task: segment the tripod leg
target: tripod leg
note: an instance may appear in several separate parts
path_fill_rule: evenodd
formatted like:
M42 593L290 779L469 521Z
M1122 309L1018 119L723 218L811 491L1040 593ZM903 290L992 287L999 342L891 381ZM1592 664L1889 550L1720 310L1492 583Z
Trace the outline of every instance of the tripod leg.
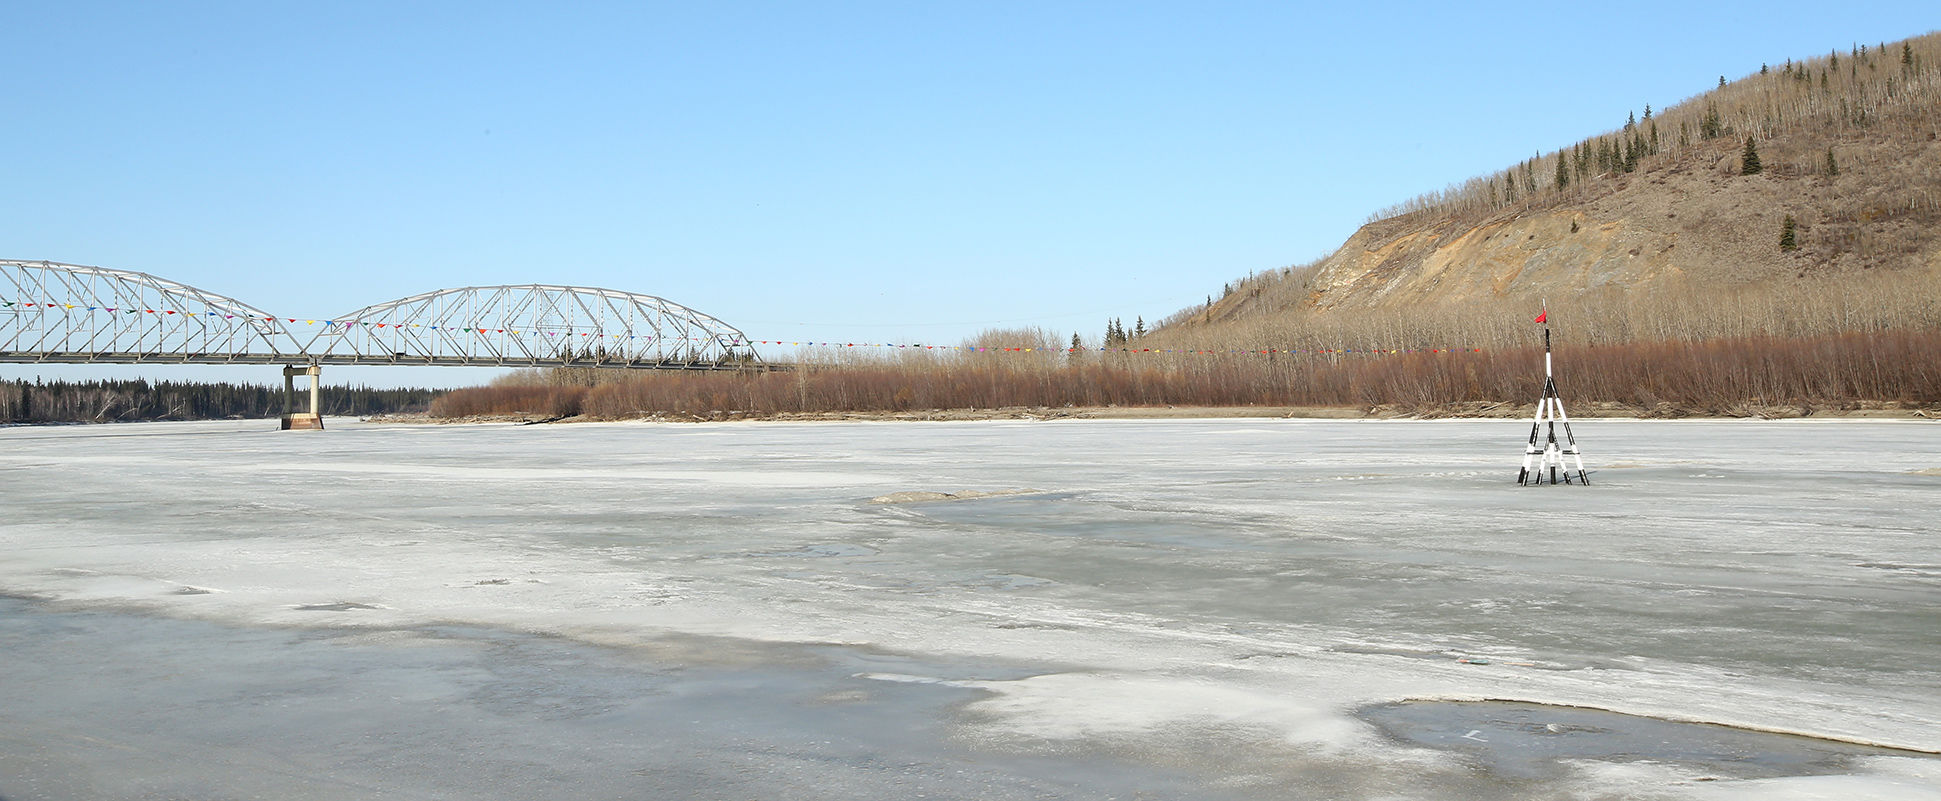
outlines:
M1545 409L1543 402L1540 398L1536 413L1533 417L1532 426L1528 439L1521 469L1517 480L1520 485L1528 485L1532 483L1532 458L1539 453L1539 440ZM1537 485L1541 483L1541 463L1536 466L1539 472L1535 476Z

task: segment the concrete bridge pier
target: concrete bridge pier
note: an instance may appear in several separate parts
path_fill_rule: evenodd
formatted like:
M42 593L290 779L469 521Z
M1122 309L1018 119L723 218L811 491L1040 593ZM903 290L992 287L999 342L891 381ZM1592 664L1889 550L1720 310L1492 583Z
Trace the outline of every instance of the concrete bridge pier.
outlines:
M285 382L284 410L281 420L281 430L323 430L320 400L320 384L321 366L316 363L302 367L285 366L283 370ZM296 391L293 379L299 375L307 375L309 379L309 400L307 412L293 412Z

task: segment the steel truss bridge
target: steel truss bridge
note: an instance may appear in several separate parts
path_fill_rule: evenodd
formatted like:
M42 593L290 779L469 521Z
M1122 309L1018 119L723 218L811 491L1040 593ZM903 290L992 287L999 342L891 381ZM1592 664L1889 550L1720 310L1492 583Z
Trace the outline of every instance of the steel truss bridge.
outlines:
M0 363L215 364L307 365L311 376L322 365L415 365L517 367L586 367L665 370L766 370L778 367L763 362L742 332L717 318L660 297L608 289L537 284L443 289L361 308L325 319L276 315L242 301L144 273L42 261L0 260Z

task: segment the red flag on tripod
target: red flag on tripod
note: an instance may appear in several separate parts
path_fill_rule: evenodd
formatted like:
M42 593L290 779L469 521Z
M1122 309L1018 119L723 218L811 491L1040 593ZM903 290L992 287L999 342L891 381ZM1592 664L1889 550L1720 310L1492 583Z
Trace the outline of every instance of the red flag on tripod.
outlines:
M1535 323L1545 323L1547 320L1547 309L1544 309L1535 319Z

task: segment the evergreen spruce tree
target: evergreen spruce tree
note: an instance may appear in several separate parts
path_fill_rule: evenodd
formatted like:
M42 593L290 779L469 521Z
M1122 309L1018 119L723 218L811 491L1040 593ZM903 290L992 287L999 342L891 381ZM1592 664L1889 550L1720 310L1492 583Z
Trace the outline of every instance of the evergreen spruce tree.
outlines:
M1136 338L1145 336L1147 332L1141 315L1136 318L1136 323L1133 335Z
M1071 340L1070 351L1075 354L1082 350L1082 345L1080 335L1076 332L1074 332Z
M1796 238L1796 222L1794 217L1789 214L1783 218L1781 235L1779 241L1779 247L1782 252L1792 252L1798 249Z
M1727 84L1725 77L1721 75L1718 80L1718 88L1723 89Z
M1833 150L1830 146L1826 151L1823 169L1824 174L1831 176L1838 176L1839 170L1834 154Z
M1557 162L1555 174L1555 188L1561 192L1568 186L1570 173L1569 169L1567 152L1559 150L1557 157Z
M1748 135L1742 155L1741 175L1753 175L1761 172L1762 168L1753 138Z
M1904 71L1911 71L1913 67L1913 56L1910 43L1904 42L1901 61Z

